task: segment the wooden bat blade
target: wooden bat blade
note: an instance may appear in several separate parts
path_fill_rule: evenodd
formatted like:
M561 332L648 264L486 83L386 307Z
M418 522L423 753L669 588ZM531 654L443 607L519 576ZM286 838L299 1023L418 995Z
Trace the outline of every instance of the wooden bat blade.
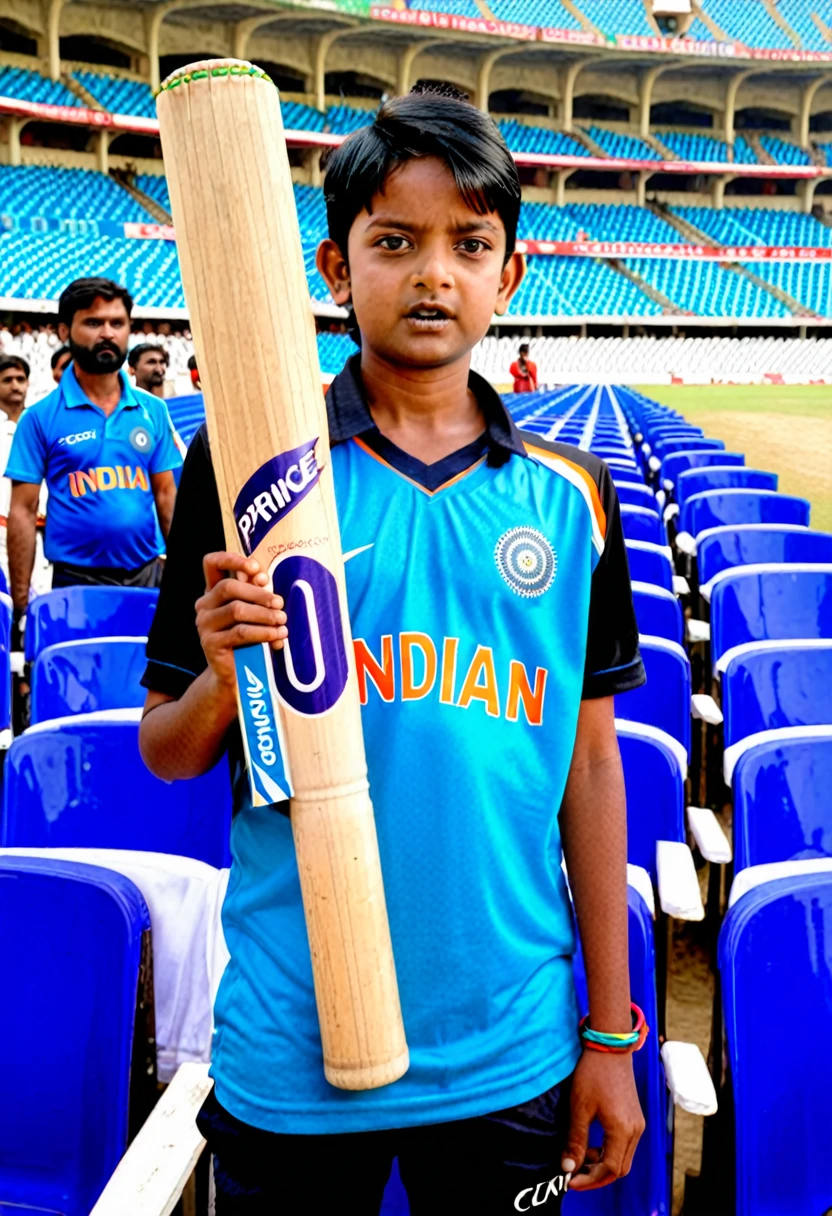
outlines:
M315 337L277 91L261 70L237 60L210 60L180 70L164 81L157 105L184 287L204 390L209 436L229 549L254 555L287 605L289 640L281 652L253 646L237 652L238 702L255 806L270 804L291 794L291 816L311 952L326 1077L335 1086L359 1090L388 1084L405 1073L408 1063L372 807L370 802L326 420Z

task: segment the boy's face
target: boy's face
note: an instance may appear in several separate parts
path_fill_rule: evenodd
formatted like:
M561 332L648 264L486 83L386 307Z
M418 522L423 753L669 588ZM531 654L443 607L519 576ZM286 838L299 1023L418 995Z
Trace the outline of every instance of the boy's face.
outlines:
M495 312L503 313L523 276L523 259L515 253L504 266L506 239L504 224L497 213L478 214L463 201L449 169L437 158L414 158L390 173L383 193L374 198L372 212L359 212L349 232L348 262L332 240L323 241L318 252L318 266L337 304L346 305L351 298L365 348L391 363L414 367L442 367L468 354L486 333Z

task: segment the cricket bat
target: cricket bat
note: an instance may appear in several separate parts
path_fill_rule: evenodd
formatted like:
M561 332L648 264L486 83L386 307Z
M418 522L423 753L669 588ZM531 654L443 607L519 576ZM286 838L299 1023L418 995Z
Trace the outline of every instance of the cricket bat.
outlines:
M238 60L208 60L175 71L161 86L157 106L182 277L203 387L211 451L222 507L227 548L255 557L286 605L289 638L280 652L260 645L237 650L238 705L254 804L263 807L291 797L291 819L307 927L327 1081L341 1089L360 1090L387 1085L405 1074L409 1061L401 1013L367 773L321 375L277 89L262 70Z

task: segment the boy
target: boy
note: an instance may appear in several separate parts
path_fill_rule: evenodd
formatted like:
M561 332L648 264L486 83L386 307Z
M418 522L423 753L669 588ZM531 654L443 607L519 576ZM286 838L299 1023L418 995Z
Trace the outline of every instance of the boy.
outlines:
M516 393L536 391L538 386L537 379L537 367L529 358L529 345L525 343L520 345L517 360L511 364L510 374L513 378L513 391Z
M317 265L337 303L352 308L362 348L333 383L326 401L370 776L411 1067L396 1084L360 1094L334 1090L324 1080L307 942L287 807L253 809L247 796L234 693L233 648L259 642L279 648L287 635L286 616L255 562L223 551L222 521L204 433L193 442L184 469L160 602L148 644L147 699L140 742L147 764L165 780L196 776L229 752L235 794L234 861L222 919L231 956L217 999L212 1093L198 1121L215 1155L218 1216L295 1212L377 1214L393 1157L397 1157L413 1216L559 1209L568 1174L575 1190L601 1185L627 1172L643 1125L629 1057L581 1050L572 974L573 928L561 861L561 830L582 935L593 1029L617 1035L631 1031L627 968L625 804L612 695L643 682L617 501L602 462L567 447L523 440L491 386L469 371L470 352L518 287L524 267L513 251L521 197L515 166L493 122L457 95L417 94L385 103L373 125L355 134L332 156L325 183L330 237L320 245ZM593 1116L606 1128L603 1156L585 1148Z

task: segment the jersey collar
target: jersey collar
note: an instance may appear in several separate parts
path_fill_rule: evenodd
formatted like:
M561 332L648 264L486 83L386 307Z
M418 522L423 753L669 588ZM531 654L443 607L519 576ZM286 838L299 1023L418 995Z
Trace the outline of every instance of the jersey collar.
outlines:
M349 359L345 367L333 380L326 398L331 445L349 440L375 427L367 402L360 371L360 352ZM511 453L527 458L527 452L516 426L499 395L489 382L472 370L469 374L469 387L476 397L485 417L487 442L490 450L489 463L501 464Z
M74 364L70 363L61 378L59 387L62 394L64 403L67 408L77 408L83 406L89 406L96 409L86 396L75 375ZM139 404L128 378L121 368L118 373L121 386L121 398L116 410L134 407Z

